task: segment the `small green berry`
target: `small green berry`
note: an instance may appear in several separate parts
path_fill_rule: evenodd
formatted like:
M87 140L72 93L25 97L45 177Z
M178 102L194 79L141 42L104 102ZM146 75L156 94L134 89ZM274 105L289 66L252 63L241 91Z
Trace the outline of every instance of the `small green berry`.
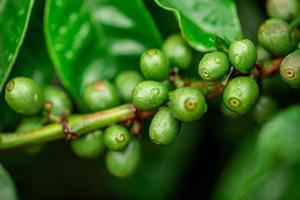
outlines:
M22 134L27 131L31 131L39 128L43 126L43 119L40 117L32 117L28 118L23 118L17 127L16 130L17 133ZM45 144L37 144L32 146L24 148L24 150L25 152L32 155L36 154L40 152L45 148Z
M271 54L265 49L261 46L259 46L261 45L257 46L257 60L259 61L263 61L268 59L271 58Z
M222 78L229 70L230 66L229 67L229 62L226 54L222 52L214 52L210 53L206 53L202 59L201 60L198 67L198 72L201 78L206 81L214 81Z
M233 111L226 106L224 102L222 102L220 108L221 111L224 116L230 118L235 119L233 118L238 118L240 115L234 111Z
M71 114L72 109L73 107L72 103L69 97L66 93L65 91L58 87L54 86L48 86L43 89L45 102L44 103L44 108L50 106L51 111L51 115L52 114L56 116L67 115Z
M268 19L260 26L258 34L258 39L260 44L267 50L273 54L280 56L283 56L291 52L295 49L297 48L298 40L298 33L296 29L290 30L289 29L289 25L284 21L280 19Z
M223 100L226 106L233 111L239 114L244 114L248 112L256 102L259 94L259 88L256 82L253 78L249 77L238 77L231 80L226 87L223 94Z
M171 65L177 67L181 69L185 69L188 68L192 61L192 51L191 49L184 40L181 36L180 34L174 34L170 36L164 41L162 48L163 52L169 60Z
M120 125L114 125L107 128L104 133L104 143L107 148L114 151L118 151L124 149L128 144L130 140L130 135L127 129L124 127Z
M115 84L121 96L125 102L130 102L132 99L132 93L135 87L139 82L143 81L143 77L142 76L139 72L135 71L131 70L133 71L124 71L117 75L115 82Z
M97 111L106 109L115 106L119 105L121 100L120 99L118 92L115 86L110 83L109 81L104 80L102 81L96 81L89 84L83 89L83 94L82 92L83 99L87 107L92 111Z
M172 112L170 108L165 108L157 112L153 118L149 128L149 135L151 140L155 143L161 145L167 145L174 141L174 140L177 136L180 130L180 122L176 119L174 117Z
M97 130L82 136L76 139L71 141L71 148L76 155L81 158L86 159L95 159L97 158L104 152L105 148L105 147L103 139L103 132L99 130Z
M247 39L243 39L243 40L236 41L232 43L231 44L229 48L229 53L228 51L230 61L233 65L235 69L242 73L249 73L252 69L254 64L255 64L257 56L256 48L254 44L251 40Z
M272 98L268 96L260 96L252 111L252 116L256 123L261 124L265 123L267 121L272 117L273 117L276 112L278 108L276 101Z
M207 109L207 107L204 96L201 92L194 88L179 88L170 93L170 107L173 113L175 118L184 122L191 122L200 119Z
M288 84L293 87L297 87L296 88L300 87L300 50L296 50L285 57L281 63L280 68L280 74L283 80Z
M133 104L137 107L144 110L148 110L156 108L162 105L167 101L168 97L168 90L166 86L162 83L154 81L143 81L138 84L135 88L133 92Z
M143 53L140 60L141 71L147 79L158 81L162 81L168 79L169 75L169 63L167 58L160 50L156 49L150 49Z
M279 18L286 21L290 21L296 17L300 14L300 5L299 0L267 0L266 7L268 15L272 18Z
M44 99L42 91L38 84L36 82L29 78L23 77L18 77L9 81L6 86L5 93L5 99L10 107L15 111L21 114L28 115L34 115L38 113L41 109L43 105L43 101Z
M126 177L130 175L134 172L138 165L141 157L141 146L139 142L140 141L133 139L135 140L131 140L127 147L124 150L120 151L108 151L106 157L106 166L110 173L118 177Z

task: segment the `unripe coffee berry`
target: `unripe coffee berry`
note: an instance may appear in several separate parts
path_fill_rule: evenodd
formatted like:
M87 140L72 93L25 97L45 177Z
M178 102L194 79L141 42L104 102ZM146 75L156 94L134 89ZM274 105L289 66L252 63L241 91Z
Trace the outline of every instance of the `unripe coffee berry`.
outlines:
M127 129L124 127L120 125L112 125L105 130L104 135L104 142L106 147L111 150L116 151L124 149L128 144L130 140L130 135Z
M174 140L177 136L180 130L180 122L176 119L174 117L171 109L169 108L163 108L162 110L158 111L153 118L149 128L149 136L152 141L157 144L162 145L167 145L174 141Z
M298 33L296 29L290 30L289 29L289 25L284 21L280 19L278 19L272 18L274 19L269 19L267 20L260 26L258 34L258 39L260 44L267 50L273 54L280 56L284 56L292 51L297 48L298 42Z
M299 0L267 0L266 7L268 15L272 18L279 18L286 21L290 21L299 15L300 8L300 4Z
M202 59L201 60L198 67L198 72L201 78L206 81L214 81L222 78L229 70L230 66L229 67L229 62L226 54L222 52L214 52L210 53L206 53Z
M220 105L220 109L223 115L226 117L234 119L239 117L240 115L234 111L230 109L226 106L224 102L223 101Z
M79 157L85 159L95 159L99 157L104 151L105 150L105 146L103 140L103 132L99 130L97 130L82 136L76 139L71 141L71 147L74 153Z
M178 88L170 94L170 107L174 115L174 117L181 121L186 122L191 122L200 119L207 109L207 107L204 96L203 95L200 91L194 88Z
M192 59L192 51L191 49L184 40L181 36L180 34L174 34L170 36L164 41L162 48L163 52L169 60L171 66L177 67L181 69L185 69L188 68L191 63Z
M133 139L124 150L120 151L108 151L106 157L106 166L110 173L118 177L126 177L130 175L134 172L138 165L141 157L141 146L138 140L134 139Z
M40 87L36 82L29 78L23 77L18 77L9 81L6 86L5 93L5 99L9 106L15 111L21 114L28 115L33 115L38 113L41 109L42 108L44 99L42 91Z
M142 76L139 72L131 70L129 71L124 71L117 75L115 82L115 84L121 96L125 102L130 102L132 99L132 93L135 87L139 82L143 81L143 77Z
M169 75L169 63L167 58L160 50L156 49L150 49L143 53L140 60L141 71L147 79L159 81L162 81L168 79Z
M251 40L247 39L243 39L243 40L236 41L232 43L231 44L229 48L229 53L228 51L230 61L233 65L235 69L242 73L249 73L253 67L256 61L257 57L257 53L256 48L254 44Z
M256 102L259 94L259 88L256 82L253 78L249 77L238 77L231 80L226 87L223 94L223 100L226 106L233 111L238 113L239 114L244 114L248 112Z
M268 96L260 96L251 113L253 118L256 123L261 124L265 123L267 121L274 116L278 108L276 101L272 98Z
M92 111L97 111L102 110L113 107L119 105L121 100L120 99L118 92L115 86L110 83L109 81L104 80L102 81L96 81L89 84L83 89L82 96L85 103L88 109Z
M296 50L284 58L280 66L280 74L283 80L288 84L293 87L300 87L300 50Z
M143 81L138 84L135 88L133 92L133 104L137 107L144 110L148 110L156 108L162 105L167 101L168 97L168 90L166 86L162 83L154 81Z
M50 109L52 115L58 116L63 115L67 115L71 114L72 108L73 108L72 103L69 97L66 92L58 87L54 86L48 86L43 89L45 102L44 103L44 107L45 109L49 108L49 111Z

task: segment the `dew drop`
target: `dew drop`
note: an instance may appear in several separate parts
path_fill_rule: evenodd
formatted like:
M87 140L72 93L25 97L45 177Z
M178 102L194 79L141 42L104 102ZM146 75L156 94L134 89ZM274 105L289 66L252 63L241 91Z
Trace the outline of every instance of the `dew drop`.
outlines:
M72 59L74 57L74 53L70 50L66 52L65 55L66 59Z
M23 9L19 10L17 13L18 16L20 16L24 15L25 11L24 7Z
M63 26L59 28L59 33L62 35L66 33L67 32L67 28L64 26Z

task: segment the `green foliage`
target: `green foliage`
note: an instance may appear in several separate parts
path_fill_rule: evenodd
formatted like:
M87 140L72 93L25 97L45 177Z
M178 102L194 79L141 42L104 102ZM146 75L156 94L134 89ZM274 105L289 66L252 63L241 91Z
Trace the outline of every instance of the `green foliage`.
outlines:
M0 195L2 199L7 200L18 200L16 191L15 186L11 178L7 172L1 164L0 165Z
M34 0L22 0L18 1L5 1L1 2L0 11L0 94L1 92L13 65L15 61L20 48L24 38L28 23L31 11L33 4Z
M47 42L49 52L56 68L58 74L63 83L80 105L84 106L80 94L80 92L85 85L96 80L113 78L117 72L126 69L138 69L138 58L142 52L151 47L158 47L161 42L160 35L149 14L142 3L138 0L122 1L116 0L94 1L96 0L87 1L79 0L73 1L69 0L63 1L55 1L47 0L44 26ZM144 27L148 27L146 32Z
M163 8L174 12L177 18L183 35L188 41L191 46L200 51L207 51L216 49L215 39L215 35L220 36L230 41L233 41L242 37L241 30L234 2L231 0L219 0L215 1L207 0L192 0L187 3L186 4L186 0L155 0L156 3Z

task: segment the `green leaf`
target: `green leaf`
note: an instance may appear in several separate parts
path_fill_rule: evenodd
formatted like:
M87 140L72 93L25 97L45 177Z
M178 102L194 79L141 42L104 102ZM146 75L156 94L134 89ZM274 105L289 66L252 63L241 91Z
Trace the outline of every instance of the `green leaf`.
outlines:
M22 44L27 27L31 11L33 4L34 0L17 0L19 1L2 0L0 3L0 94L2 90L5 82L10 72L16 58L21 45Z
M32 12L30 19L29 25L24 41L15 64L9 77L12 78L18 76L24 76L33 78L36 81L42 86L50 83L53 77L54 73L54 68L49 57L47 52L45 40L43 36L43 1L36 1L33 7ZM3 128L8 126L18 119L19 115L17 113L10 109L4 99L4 93L2 93L0 97L0 105L1 109L0 114L0 123Z
M123 70L136 69L139 67L139 55L148 48L159 47L161 43L161 38L157 29L145 7L140 0L129 0L125 1L115 0L91 0L87 1L81 0L67 0L63 1L59 0L53 1L48 0L46 4L45 23L45 31L48 49L59 76L63 83L80 105L83 105L80 95L80 91L84 85L97 79L112 79L116 73Z
M200 51L210 51L216 49L215 40L215 36L217 35L229 41L233 41L242 37L241 29L235 5L233 0L154 0L158 5L167 10L173 11L178 19L181 30L183 35L191 45L196 49Z
M7 172L0 163L0 194L1 200L16 200L17 198L17 196L15 186L11 178Z

